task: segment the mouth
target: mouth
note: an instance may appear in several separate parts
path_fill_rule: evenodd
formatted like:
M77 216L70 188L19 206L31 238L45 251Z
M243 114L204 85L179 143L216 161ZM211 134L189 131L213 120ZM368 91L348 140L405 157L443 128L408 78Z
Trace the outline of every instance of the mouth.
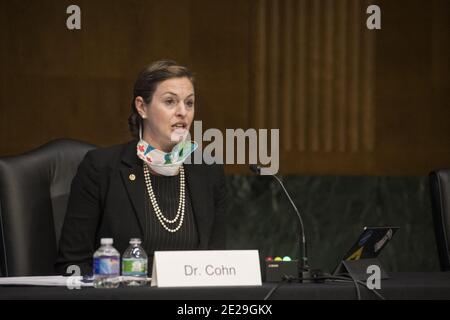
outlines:
M177 143L185 139L187 139L186 138L188 134L188 127L187 123L183 122L177 122L170 127L172 127L171 140L172 142L176 142Z
M180 129L185 130L187 129L187 123L183 122L179 122L174 124L171 126L174 130Z

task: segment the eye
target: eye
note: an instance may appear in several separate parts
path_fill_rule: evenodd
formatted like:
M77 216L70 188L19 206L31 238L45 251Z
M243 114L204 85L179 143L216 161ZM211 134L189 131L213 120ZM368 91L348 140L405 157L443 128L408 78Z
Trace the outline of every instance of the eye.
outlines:
M189 100L186 104L186 106L190 108L194 107L194 101L193 100Z
M177 102L175 100L170 98L170 99L165 100L165 104L168 105L173 105Z

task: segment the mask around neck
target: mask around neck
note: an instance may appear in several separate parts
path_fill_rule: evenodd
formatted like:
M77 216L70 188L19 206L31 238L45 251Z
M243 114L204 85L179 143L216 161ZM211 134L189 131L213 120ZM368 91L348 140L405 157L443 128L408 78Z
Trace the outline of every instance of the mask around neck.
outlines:
M172 176L177 175L181 166L191 153L197 149L198 145L195 141L182 141L175 145L171 152L165 152L155 148L142 139L137 143L137 156L154 171L154 172L164 176Z

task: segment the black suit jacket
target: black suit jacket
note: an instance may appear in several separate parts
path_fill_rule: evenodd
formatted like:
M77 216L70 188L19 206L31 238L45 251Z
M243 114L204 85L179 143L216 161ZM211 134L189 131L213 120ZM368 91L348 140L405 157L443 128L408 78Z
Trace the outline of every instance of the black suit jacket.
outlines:
M93 150L87 153L80 165L72 183L67 212L62 230L56 267L58 273L65 273L68 266L72 264L79 265L83 274L92 272L92 258L93 254L100 244L100 237L110 237L114 239L114 247L122 254L128 246L130 238L137 238L146 239L145 228L145 183L143 173L142 161L136 155L137 139L126 144L100 149ZM225 242L224 216L226 209L226 189L222 165L186 164L185 169L187 187L190 194L199 236L199 249L225 249ZM135 176L134 180L130 178L131 174Z

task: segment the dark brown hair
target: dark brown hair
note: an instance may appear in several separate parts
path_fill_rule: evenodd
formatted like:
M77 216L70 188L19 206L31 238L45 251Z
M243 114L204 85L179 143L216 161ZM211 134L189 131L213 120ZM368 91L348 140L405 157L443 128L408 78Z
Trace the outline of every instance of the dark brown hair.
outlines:
M133 98L131 104L131 113L128 119L129 128L132 136L135 138L139 138L139 126L142 125L142 119L135 106L135 99L140 95L146 104L150 104L154 93L159 83L169 79L187 77L194 84L194 79L193 75L186 67L179 65L174 61L168 60L161 60L153 63L140 72L134 85L133 94Z

